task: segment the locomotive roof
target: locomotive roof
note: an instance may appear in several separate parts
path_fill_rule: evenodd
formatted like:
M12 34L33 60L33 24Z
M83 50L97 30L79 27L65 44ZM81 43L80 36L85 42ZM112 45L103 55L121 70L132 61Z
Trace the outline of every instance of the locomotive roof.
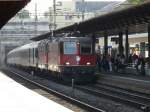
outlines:
M62 42L67 41L74 41L77 42L75 41L86 42L91 42L92 38L90 36L89 38L85 37L59 37L61 38L58 37L52 40L55 41L64 41ZM16 48L10 51L8 54L19 51L28 49L31 48L29 49L37 48L39 44L39 43L43 43L44 42L45 43L47 41L36 41L38 42L34 42L21 46Z
M27 44L16 48L10 51L8 54L11 53L16 52L21 50L25 50L31 48L32 49L33 48L37 48L37 47L39 43L40 42L34 42Z
M82 41L84 42L87 41L85 42L90 41L93 39L91 37L87 38L88 37L64 37L59 39L61 40L59 41Z

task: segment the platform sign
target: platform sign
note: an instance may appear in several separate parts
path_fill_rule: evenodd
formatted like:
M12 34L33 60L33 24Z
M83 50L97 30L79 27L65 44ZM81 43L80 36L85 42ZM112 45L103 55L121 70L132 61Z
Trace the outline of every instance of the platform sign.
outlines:
M111 37L111 41L116 43L117 45L119 42L119 37Z

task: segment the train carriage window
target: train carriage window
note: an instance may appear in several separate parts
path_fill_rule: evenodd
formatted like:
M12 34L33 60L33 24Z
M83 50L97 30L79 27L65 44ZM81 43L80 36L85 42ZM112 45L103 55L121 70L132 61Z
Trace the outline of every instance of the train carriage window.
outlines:
M38 49L36 47L35 52L35 57L38 58Z
M92 46L89 42L89 45L88 43L84 44L86 43L81 43L80 46L80 53L83 54L91 54L92 52Z
M49 49L48 47L50 53L51 51L51 44L48 45Z
M47 53L47 45L46 44L42 47L44 47L44 53Z
M64 42L64 54L76 54L77 52L77 47L76 42Z
M59 49L60 47L60 52L62 55L63 51L63 42L60 42Z
M44 53L47 53L48 51L48 43L46 43L43 45L43 49Z

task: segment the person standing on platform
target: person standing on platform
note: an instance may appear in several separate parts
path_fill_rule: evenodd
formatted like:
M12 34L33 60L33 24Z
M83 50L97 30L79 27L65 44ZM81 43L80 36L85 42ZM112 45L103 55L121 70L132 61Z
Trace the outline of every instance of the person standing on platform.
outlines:
M112 59L111 55L108 55L108 59L109 67L109 71L112 72Z
M105 72L107 72L109 69L109 65L108 61L107 56L103 55L103 57L101 61L102 67Z
M141 61L140 56L135 60L135 67L137 72L139 72L139 65L141 65Z
M145 75L145 61L143 56L141 56L140 58L141 66L140 70L141 68L141 73L144 77Z
M137 63L135 67L137 71L138 72L142 75L145 75L145 61L143 56L141 55L140 54L137 62Z
M128 59L128 63L131 64L132 64L132 54L130 54Z
M97 59L98 71L101 72L101 55L99 54L97 54Z
M135 52L132 57L133 61L134 68L135 66L137 63L136 63L138 59L138 54L137 56Z
M120 55L118 53L117 56L115 59L114 66L115 64L115 72L118 72L120 61Z

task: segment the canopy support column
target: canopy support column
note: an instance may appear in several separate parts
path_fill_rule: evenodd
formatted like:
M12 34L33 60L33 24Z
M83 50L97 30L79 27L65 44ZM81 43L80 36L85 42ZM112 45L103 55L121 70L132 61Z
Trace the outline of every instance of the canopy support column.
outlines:
M150 24L148 24L148 62L149 66L148 66L150 69Z
M121 55L122 56L124 51L123 46L123 36L122 32L119 32L119 46L118 51L119 49L119 55Z
M126 60L128 60L129 52L128 54L129 50L129 46L128 37L128 30L127 28L125 32L126 36L125 48L126 50L125 49L126 55L125 53L126 56Z
M107 56L108 54L108 35L106 31L104 34L104 55Z

